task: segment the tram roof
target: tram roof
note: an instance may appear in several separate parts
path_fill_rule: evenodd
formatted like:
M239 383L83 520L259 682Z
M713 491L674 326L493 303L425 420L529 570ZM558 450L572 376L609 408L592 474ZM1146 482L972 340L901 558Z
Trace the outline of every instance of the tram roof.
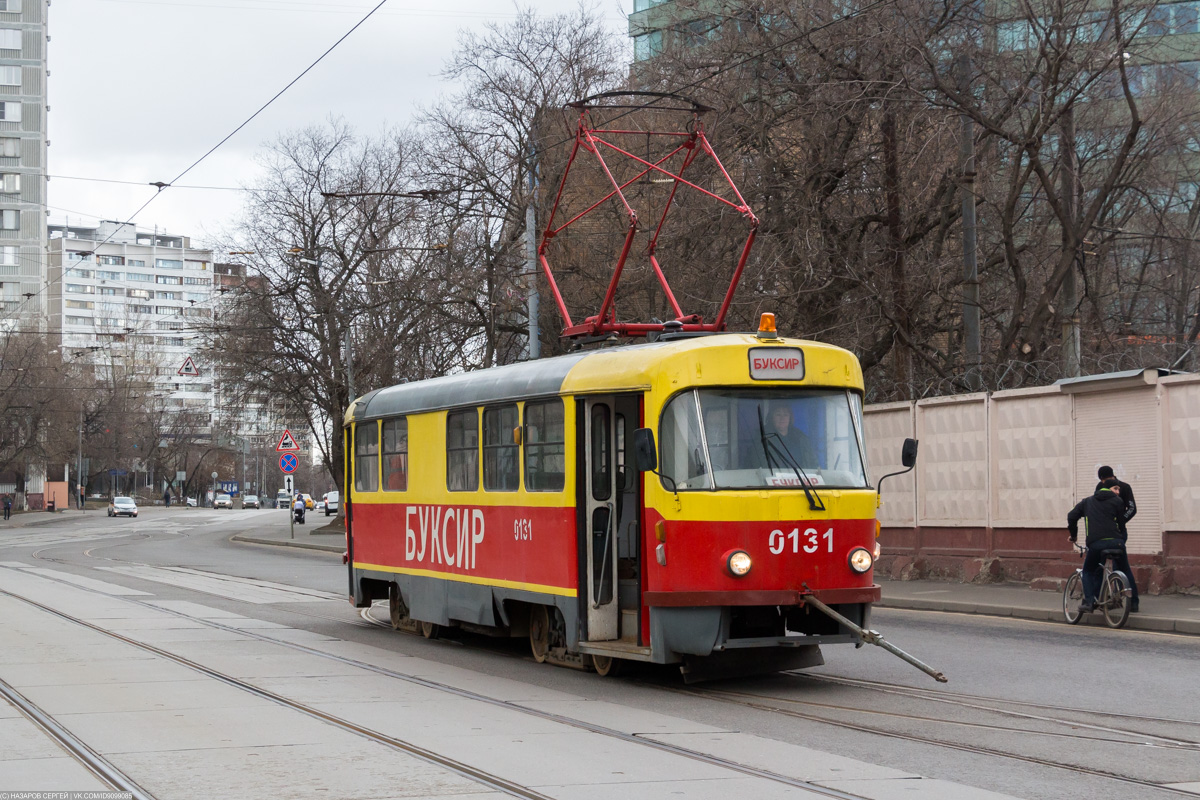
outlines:
M554 396L562 393L573 370L584 361L592 362L598 374L611 379L619 373L621 385L596 386L588 388L618 390L648 386L650 374L666 360L716 346L739 347L762 345L752 334L722 334L713 336L670 340L585 351L392 386L373 391L355 400L347 412L345 422L444 409ZM780 343L819 349L830 355L839 354L854 361L852 353L832 345L805 340L787 339ZM568 383L581 383L577 372Z

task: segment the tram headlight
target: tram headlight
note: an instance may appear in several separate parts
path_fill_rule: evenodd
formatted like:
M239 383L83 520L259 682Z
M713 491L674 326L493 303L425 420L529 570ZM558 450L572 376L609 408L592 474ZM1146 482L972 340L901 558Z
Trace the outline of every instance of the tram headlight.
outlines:
M750 571L752 563L750 556L744 550L733 550L726 554L725 559L725 565L728 572L735 577L741 577L746 575Z
M855 572L860 573L864 573L871 569L874 560L870 552L864 548L859 547L850 552L848 561L851 569Z

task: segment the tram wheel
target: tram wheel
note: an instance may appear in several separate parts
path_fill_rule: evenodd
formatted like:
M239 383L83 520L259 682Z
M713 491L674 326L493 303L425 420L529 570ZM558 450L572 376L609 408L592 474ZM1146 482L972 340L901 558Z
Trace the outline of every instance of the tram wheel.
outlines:
M592 662L596 673L602 677L614 677L619 675L622 671L624 662L621 659L608 656L592 655Z
M547 660L550 644L550 622L547 607L543 605L536 605L530 610L529 633L532 655L537 663L543 663Z
M395 629L399 629L404 619L408 616L408 612L403 600L397 584L393 583L389 585L389 613L391 626Z
M421 621L420 626L422 635L427 639L437 639L440 635L440 625L431 622Z

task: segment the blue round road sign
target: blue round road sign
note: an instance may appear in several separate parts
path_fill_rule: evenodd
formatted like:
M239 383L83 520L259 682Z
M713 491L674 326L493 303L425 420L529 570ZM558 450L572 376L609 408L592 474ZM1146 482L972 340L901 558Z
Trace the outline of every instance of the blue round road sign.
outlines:
M284 453L279 460L279 468L285 473L293 473L297 467L298 463L296 456L292 453Z

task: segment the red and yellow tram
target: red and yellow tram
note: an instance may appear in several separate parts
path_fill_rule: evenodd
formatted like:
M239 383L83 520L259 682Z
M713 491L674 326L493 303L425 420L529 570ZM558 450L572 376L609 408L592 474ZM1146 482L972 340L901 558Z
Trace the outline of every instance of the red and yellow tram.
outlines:
M529 638L537 660L593 667L604 675L625 660L678 663L689 678L820 665L820 645L858 642L868 615L881 590L871 577L877 551L877 494L866 476L862 421L863 381L857 358L843 349L811 341L777 338L772 330L753 334L665 335L657 342L594 350L381 389L357 399L346 414L346 519L350 593L358 608L388 598L393 623L432 635L455 626ZM833 608L843 621L818 609Z

